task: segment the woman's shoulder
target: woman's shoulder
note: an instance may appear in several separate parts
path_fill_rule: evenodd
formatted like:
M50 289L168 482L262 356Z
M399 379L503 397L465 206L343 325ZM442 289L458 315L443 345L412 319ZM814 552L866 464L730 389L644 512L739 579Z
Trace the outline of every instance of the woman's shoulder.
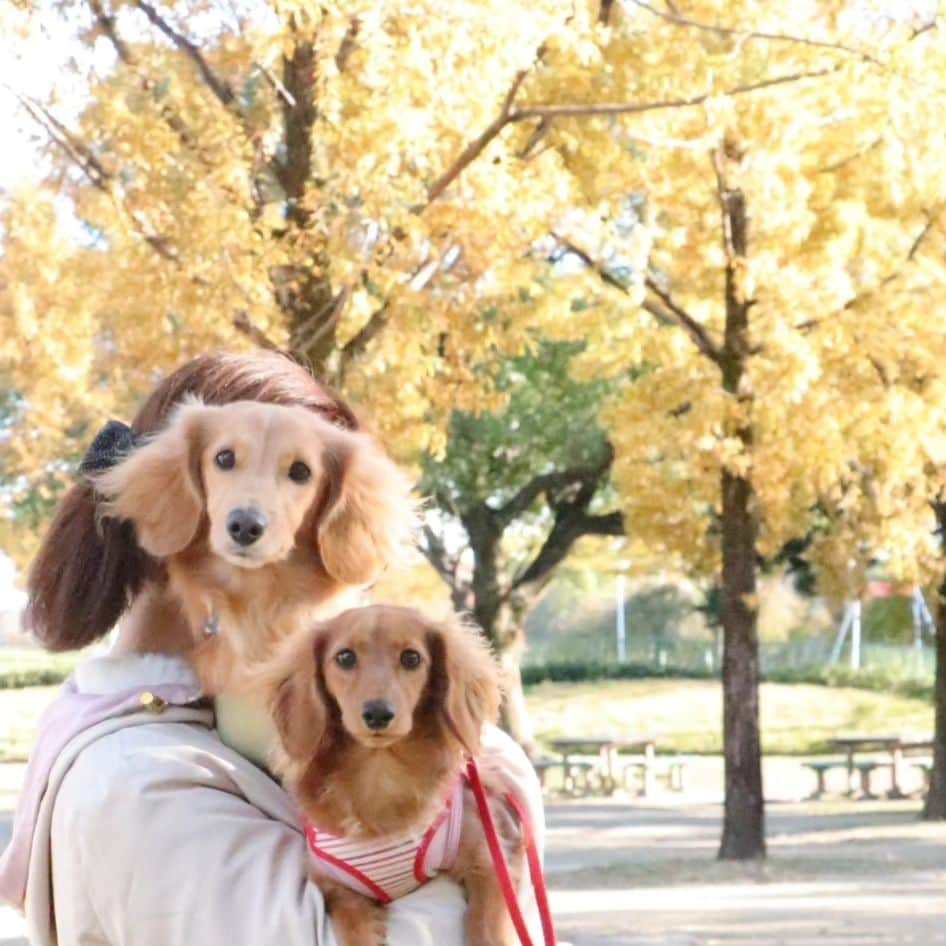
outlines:
M115 805L157 794L167 798L180 792L201 789L228 794L242 799L269 816L295 826L297 819L295 808L281 787L267 772L223 744L215 730L198 722L176 719L170 714L170 719L149 721L141 725L125 725L90 742L77 756L60 786L58 804L83 811L93 810L106 819Z

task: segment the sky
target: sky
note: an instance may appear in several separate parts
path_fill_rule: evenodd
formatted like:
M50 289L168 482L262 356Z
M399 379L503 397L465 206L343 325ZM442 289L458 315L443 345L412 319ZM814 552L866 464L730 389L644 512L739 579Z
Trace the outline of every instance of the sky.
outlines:
M34 173L37 162L37 150L25 117L21 112L9 87L25 92L39 94L50 89L52 84L52 71L48 68L51 56L48 47L49 39L13 37L6 31L0 50L0 140L2 147L0 154L0 188L7 189ZM57 53L65 53L65 43L61 40Z
M0 156L0 190L10 189L23 180L29 178L35 171L37 163L37 151L35 145L27 131L25 123L18 110L15 99L3 85L8 79L8 74L11 70L11 63L4 57L0 57L0 140L3 144Z
M0 19L0 190L8 189L25 180L38 175L42 168L39 146L43 139L42 134L18 105L12 89L39 99L46 99L51 94L55 95L57 116L67 121L78 113L81 105L81 85L70 81L62 67L72 57L83 54L86 50L75 41L75 24L52 12L48 0L39 0L31 5L34 22L38 27L27 37L15 30L18 15L4 10L4 18ZM98 65L111 59L111 53L104 41L98 41L92 54L91 61Z

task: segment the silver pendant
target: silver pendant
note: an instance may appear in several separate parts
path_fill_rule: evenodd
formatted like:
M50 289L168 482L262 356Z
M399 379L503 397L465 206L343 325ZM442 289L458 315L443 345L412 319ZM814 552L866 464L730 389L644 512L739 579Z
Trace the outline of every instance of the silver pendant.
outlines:
M213 637L217 635L220 629L219 624L219 618L215 613L211 613L206 617L203 627L203 632L206 637Z

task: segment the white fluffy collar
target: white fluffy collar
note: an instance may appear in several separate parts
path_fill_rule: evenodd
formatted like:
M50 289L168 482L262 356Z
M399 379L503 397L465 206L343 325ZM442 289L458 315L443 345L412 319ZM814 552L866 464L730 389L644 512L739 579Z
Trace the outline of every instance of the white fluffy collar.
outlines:
M155 653L143 654L102 655L88 658L77 665L74 675L78 691L93 694L107 694L142 686L175 685L199 686L197 680L188 664L180 657Z

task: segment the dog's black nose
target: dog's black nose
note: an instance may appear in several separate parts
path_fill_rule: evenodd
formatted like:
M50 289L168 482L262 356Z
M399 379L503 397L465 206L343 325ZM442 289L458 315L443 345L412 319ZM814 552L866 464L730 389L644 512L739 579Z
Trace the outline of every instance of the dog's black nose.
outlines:
M249 546L258 540L263 533L267 524L267 520L264 514L258 510L250 508L236 508L229 513L227 519L227 531L234 541L243 546Z
M368 728L374 730L383 730L388 726L394 717L395 713L388 703L381 700L372 700L365 703L363 707L362 717Z

